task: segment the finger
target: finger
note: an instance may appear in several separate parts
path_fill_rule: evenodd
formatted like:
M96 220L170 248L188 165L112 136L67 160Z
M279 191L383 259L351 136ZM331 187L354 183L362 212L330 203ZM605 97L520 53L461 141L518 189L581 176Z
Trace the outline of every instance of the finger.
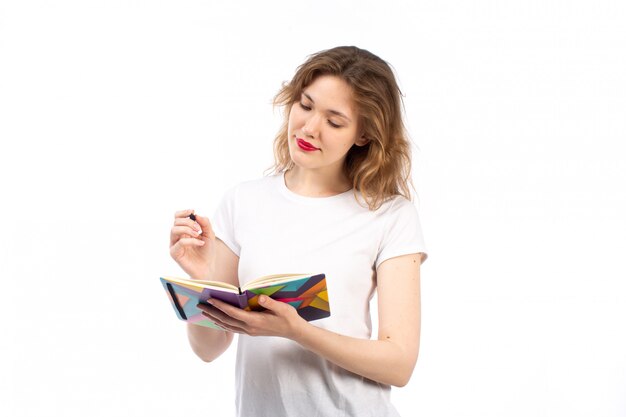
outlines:
M171 228L170 239L170 246L174 245L182 239L193 238L197 238L202 241L204 240L201 236L200 232L192 229L187 226L175 226Z
M193 237L197 237L201 235L201 232L189 226L185 225L179 225L181 226L176 226L172 227L171 231L173 235L178 236L189 235L187 236Z
M171 253L178 253L178 251L185 247L189 247L193 246L200 247L205 245L205 242L203 240L191 238L183 238L175 242L171 247Z
M201 315L205 317L212 323L220 329L225 331L232 332L242 333L243 331L242 329L238 329L233 326L230 326L224 323L217 318L208 313L204 308L205 306L201 304L196 305L201 311Z
M216 318L225 323L239 327L245 327L246 323L242 320L236 318L226 312L215 307L210 305L201 305L201 310L206 313ZM230 307L236 312L241 310L226 304Z
M177 243L177 244L181 243L181 246L202 246L206 243L203 240L189 237L190 238L181 238Z
M180 218L187 217L194 212L194 209L186 209L188 210L183 210L175 212L175 218Z
M175 219L175 225L186 225L200 232L200 236L201 235L207 238L212 239L216 237L211 226L209 219L199 215L195 215L196 221L194 221L187 217L183 218L179 218Z
M214 298L207 301L211 305L224 313L228 316L240 322L244 323L250 318L250 314L253 314L253 312L247 312L238 308L231 306L231 305Z
M187 226L195 230L201 231L201 227L200 226L197 222L190 219L191 218L185 217L187 218L179 218L175 219L174 224L176 226Z
M212 227L208 217L200 216L201 215L196 215L196 221L199 225L201 227L201 231L203 236L213 238L215 235Z
M260 306L266 309L263 313L267 313L269 312L278 314L283 313L291 309L294 309L294 307L288 303L275 300L268 296L263 294L258 297L258 302Z
M201 310L203 315L211 320L231 328L235 328L239 329L243 331L246 327L245 323L239 320L233 318L216 308L204 305L198 305L199 309Z
M236 326L230 326L224 323L222 323L217 320L211 318L210 320L213 320L213 323L222 330L225 331L235 333L243 334L247 334L248 333L244 330L240 328L234 327Z

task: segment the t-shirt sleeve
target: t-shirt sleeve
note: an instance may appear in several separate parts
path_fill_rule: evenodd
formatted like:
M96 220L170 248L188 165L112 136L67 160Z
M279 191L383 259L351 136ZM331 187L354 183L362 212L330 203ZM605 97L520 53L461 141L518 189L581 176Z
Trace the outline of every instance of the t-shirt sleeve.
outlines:
M217 238L221 240L239 257L241 248L237 241L235 233L235 228L236 186L226 191L217 207L211 220L211 225Z
M388 259L399 256L415 253L422 253L422 264L428 257L418 213L416 208L411 201L403 197L397 197L386 214L385 225L382 238L375 265L376 270L381 263Z

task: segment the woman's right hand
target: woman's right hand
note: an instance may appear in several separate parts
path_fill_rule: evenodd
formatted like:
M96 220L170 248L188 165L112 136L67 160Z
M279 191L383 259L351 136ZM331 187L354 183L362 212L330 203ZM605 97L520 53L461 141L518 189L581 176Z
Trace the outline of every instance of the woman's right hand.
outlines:
M208 218L197 215L195 215L196 221L191 220L189 217L194 212L193 208L188 210L175 212L175 219L170 236L170 255L192 279L208 279L211 269L215 263L215 252L216 238L211 226Z

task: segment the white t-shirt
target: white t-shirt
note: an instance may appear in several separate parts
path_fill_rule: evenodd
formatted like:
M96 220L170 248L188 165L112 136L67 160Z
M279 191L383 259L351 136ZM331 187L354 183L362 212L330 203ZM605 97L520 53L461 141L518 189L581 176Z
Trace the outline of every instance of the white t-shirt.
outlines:
M340 334L363 339L371 339L371 324L369 304L375 290L375 269L386 259L412 253L423 253L423 261L427 256L418 214L414 205L404 197L397 196L383 204L377 211L371 211L357 202L352 190L334 196L317 198L298 195L287 188L284 181L284 173L240 183L226 192L211 222L216 235L239 257L239 280L241 286L260 276L283 273L326 273L331 316L309 323ZM397 412L390 402L390 386L370 380L339 367L288 339L277 337L254 337L239 334L236 369L236 398L238 415L246 417L313 416L398 416Z

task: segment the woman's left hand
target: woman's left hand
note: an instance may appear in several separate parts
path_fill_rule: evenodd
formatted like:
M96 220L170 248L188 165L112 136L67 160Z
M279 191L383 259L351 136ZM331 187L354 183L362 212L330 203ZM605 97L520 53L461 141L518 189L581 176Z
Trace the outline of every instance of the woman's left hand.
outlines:
M246 311L235 307L214 298L208 301L212 306L201 304L197 306L207 318L226 331L245 334L252 336L279 336L295 340L301 326L307 322L299 316L295 308L287 303L276 301L262 294L259 298L259 304L267 310L262 312Z

